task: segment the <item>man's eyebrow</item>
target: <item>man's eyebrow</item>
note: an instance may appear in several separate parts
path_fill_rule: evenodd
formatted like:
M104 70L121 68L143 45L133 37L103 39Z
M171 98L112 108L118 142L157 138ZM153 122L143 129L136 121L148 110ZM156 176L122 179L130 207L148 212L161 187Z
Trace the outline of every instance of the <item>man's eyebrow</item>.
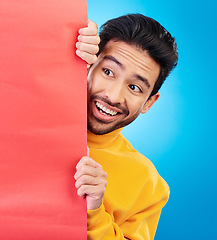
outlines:
M103 57L103 59L107 60L105 59L113 61L114 62L122 68L124 68L123 64L120 62L114 57L110 55L107 55Z
M150 84L148 80L145 78L139 75L136 75L136 78L140 80L145 83L148 88L150 88Z
M108 60L110 60L114 62L118 65L123 69L124 69L124 67L122 63L120 62L114 57L110 55L105 55L103 58L103 59ZM148 80L145 78L137 74L135 77L145 83L148 88L150 88L150 84Z

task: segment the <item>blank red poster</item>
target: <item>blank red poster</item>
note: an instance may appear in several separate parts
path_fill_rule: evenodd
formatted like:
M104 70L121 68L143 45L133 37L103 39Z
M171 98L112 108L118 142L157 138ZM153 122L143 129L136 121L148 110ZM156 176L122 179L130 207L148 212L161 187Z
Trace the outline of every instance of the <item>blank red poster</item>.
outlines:
M75 166L81 157L86 154L86 64L75 55L75 46L78 29L87 25L86 0L30 0L26 1L8 0L0 0L0 7L0 139L0 240L81 240L86 239L86 201L77 196L74 182Z

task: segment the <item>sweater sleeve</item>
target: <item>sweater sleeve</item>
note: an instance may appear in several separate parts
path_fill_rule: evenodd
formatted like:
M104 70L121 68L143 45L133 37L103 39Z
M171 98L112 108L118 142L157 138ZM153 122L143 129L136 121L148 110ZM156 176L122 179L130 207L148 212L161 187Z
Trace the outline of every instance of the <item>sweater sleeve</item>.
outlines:
M144 206L144 208L132 215L127 219L121 223L117 224L111 215L107 213L103 204L96 210L88 210L87 215L87 240L120 240L124 239L139 240L153 240L156 230L162 208L166 203L168 199L169 193L168 189L157 201L155 198L152 204L148 206Z

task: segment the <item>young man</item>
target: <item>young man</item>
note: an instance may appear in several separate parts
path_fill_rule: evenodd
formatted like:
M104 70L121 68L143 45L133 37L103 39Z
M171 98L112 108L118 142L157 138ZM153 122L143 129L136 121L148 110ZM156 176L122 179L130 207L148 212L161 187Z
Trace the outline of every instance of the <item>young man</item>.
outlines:
M88 74L88 146L91 154L82 158L77 165L77 170L75 177L79 196L86 197L88 213L87 219L88 227L88 239L100 240L105 239L154 239L156 229L162 208L166 204L169 194L169 188L165 181L160 177L152 163L145 157L136 151L121 133L121 129L136 119L140 113L146 113L157 100L160 95L158 91L166 78L177 63L178 57L176 44L174 39L159 23L152 19L138 14L132 14L113 19L104 24L100 36L99 53L95 63L90 68Z

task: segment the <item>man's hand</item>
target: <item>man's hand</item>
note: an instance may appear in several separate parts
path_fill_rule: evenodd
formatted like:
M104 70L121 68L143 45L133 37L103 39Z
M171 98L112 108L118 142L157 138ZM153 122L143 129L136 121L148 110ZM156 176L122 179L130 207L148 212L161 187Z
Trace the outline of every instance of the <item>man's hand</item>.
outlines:
M90 65L96 62L97 58L97 56L96 55L99 50L98 44L100 43L100 39L98 35L98 28L96 24L90 20L88 20L88 27L84 28L81 28L79 31L78 41L76 44L76 49L77 47L76 53L79 57L86 61L88 65Z
M89 157L88 156L84 156L78 163L76 167L77 171L74 176L74 177L76 181L75 185L78 190L77 189L77 194L82 197L86 197L87 203L87 209L92 210L99 208L102 203L103 197L104 195L107 182L106 180L107 176L106 172L103 170L101 165Z

